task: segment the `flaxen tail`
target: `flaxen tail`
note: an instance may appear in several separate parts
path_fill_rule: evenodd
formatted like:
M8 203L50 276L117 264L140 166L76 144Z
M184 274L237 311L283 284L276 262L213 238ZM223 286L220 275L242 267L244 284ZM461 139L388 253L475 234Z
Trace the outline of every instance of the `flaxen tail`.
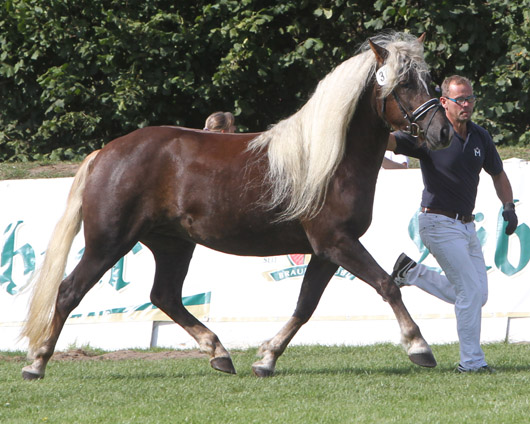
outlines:
M99 150L91 153L82 163L75 176L67 201L66 210L56 225L47 248L44 261L42 266L33 278L33 290L27 318L20 337L27 337L29 341L29 351L30 355L44 343L52 334L52 323L59 286L64 276L68 255L75 237L80 230L82 219L82 196L91 165Z

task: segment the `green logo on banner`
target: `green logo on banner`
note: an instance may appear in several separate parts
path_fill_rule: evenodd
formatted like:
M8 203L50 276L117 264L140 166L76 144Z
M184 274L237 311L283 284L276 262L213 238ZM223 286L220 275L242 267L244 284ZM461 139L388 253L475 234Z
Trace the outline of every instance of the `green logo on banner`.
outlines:
M13 274L13 268L15 260L17 256L22 260L23 270L23 275L26 276L35 271L36 263L35 251L31 245L27 243L15 250L17 229L23 224L22 220L15 223L9 224L4 231L3 236L0 240L0 286L3 286L8 294L15 295L17 292L17 286L23 286L27 281L16 283ZM123 256L111 269L108 284L115 288L116 291L119 291L131 283L124 281L125 259ZM142 245L138 242L131 251L135 255L143 249ZM76 259L79 261L84 251L83 247L78 253Z
M501 208L498 215L497 226L497 239L495 255L495 265L506 275L511 276L524 269L530 260L530 228L524 223L519 225L511 237L512 241L516 236L519 242L520 252L519 262L517 266L513 266L508 259L509 243L510 238L505 233L505 229L507 225L502 216L502 208Z
M32 247L28 244L26 244L16 250L15 249L15 236L17 228L23 223L19 221L14 224L8 225L4 232L2 247L0 254L0 285L5 287L6 291L13 295L17 293L16 284L13 280L13 264L15 256L20 256L24 267L23 271L24 275L29 274L35 270L35 253Z
M505 229L507 225L502 216L502 207L498 213L497 224L497 233L495 255L494 260L497 267L501 272L508 276L512 276L526 267L530 261L530 228L524 223L520 224L515 231L514 235L511 236L512 242L515 236L518 238L520 255L518 264L515 266L511 264L508 258L509 246L509 242L510 238L505 234ZM420 209L418 209L409 222L408 231L410 239L414 242L420 253L420 257L416 262L422 262L430 253L426 246L422 242L419 231L419 218ZM475 231L482 247L485 246L488 236L487 232L482 226ZM484 220L484 214L479 212L475 216L475 222L479 223ZM492 266L487 266L488 270ZM438 272L442 270L437 268Z

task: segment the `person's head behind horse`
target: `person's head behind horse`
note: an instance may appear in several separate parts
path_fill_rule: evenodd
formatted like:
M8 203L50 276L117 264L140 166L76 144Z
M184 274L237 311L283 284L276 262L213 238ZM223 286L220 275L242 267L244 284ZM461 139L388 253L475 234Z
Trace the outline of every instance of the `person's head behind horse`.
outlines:
M235 126L234 124L235 120L234 115L230 112L223 112L219 111L211 114L206 120L204 129L210 131L227 133L231 133L235 132Z

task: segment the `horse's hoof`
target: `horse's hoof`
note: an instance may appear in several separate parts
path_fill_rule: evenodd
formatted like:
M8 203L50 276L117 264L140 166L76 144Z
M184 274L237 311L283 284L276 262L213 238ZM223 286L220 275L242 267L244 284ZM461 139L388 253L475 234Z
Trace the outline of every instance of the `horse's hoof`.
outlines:
M409 359L415 364L424 367L428 367L432 368L437 366L437 362L434 356L431 351L425 351L427 352L409 354Z
M230 357L220 357L216 358L212 358L210 361L212 368L216 369L216 370L231 374L236 374L236 371Z
M262 366L259 366L253 365L252 368L253 373L258 377L263 378L268 377L272 377L274 373L274 371L269 368L266 368Z
M43 373L42 375L31 371L28 366L22 369L22 376L24 380L35 380L44 378L44 377Z

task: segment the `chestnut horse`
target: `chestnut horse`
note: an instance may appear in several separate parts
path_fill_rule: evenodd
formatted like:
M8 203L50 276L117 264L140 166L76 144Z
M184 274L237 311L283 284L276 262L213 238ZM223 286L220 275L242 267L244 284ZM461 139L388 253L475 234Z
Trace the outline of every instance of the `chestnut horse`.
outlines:
M434 367L436 362L431 350L402 302L400 290L359 241L371 223L375 186L391 127L410 131L434 149L447 147L453 130L429 89L430 77L424 60L422 40L403 33L378 35L365 43L358 54L341 64L321 81L310 99L298 112L260 134L224 134L177 127L152 127L140 129L115 140L87 157L76 174L68 199L66 210L56 227L35 285L27 320L22 332L29 340L29 349L34 361L22 370L25 379L42 378L66 319L94 284L139 241L152 251L156 265L151 301L188 332L209 356L212 368L229 373L236 373L230 355L213 332L186 310L181 301L182 287L196 243L219 251L237 255L268 256L296 253L311 254L294 313L282 329L259 348L262 358L251 367L257 376L272 376L277 360L301 326L310 319L328 282L340 266L372 286L392 308L400 326L403 344L410 359L420 366ZM66 258L82 221L84 225L85 251L74 271L63 280Z

